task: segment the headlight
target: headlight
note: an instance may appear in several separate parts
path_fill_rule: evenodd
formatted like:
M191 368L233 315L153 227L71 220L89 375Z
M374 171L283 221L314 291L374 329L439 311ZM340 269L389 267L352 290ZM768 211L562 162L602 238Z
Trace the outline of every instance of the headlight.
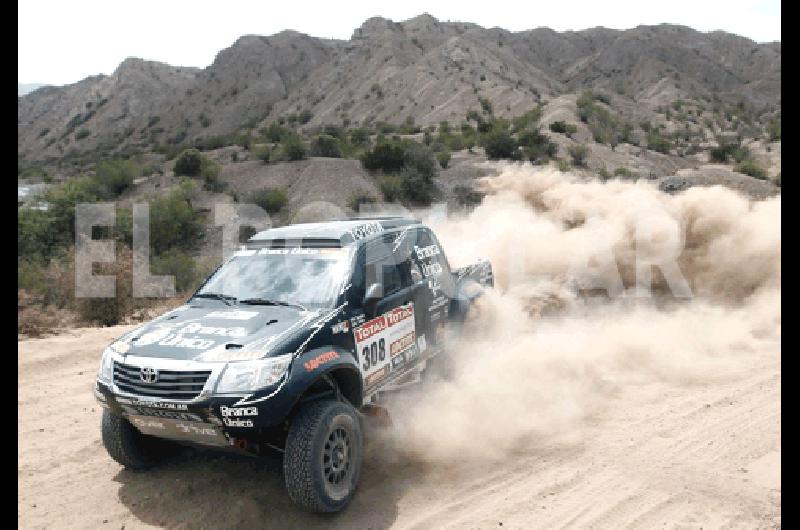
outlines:
M112 381L113 367L112 351L110 347L109 347L104 350L98 375L98 378L105 381L110 383Z
M286 372L292 360L292 353L280 356L254 361L241 361L228 363L216 388L216 393L251 392L276 383Z

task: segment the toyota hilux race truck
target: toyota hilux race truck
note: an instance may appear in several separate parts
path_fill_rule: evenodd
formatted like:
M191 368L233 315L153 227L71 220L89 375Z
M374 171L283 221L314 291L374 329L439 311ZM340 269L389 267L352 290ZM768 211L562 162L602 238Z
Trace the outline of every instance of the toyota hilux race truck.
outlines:
M364 413L379 406L382 393L419 379L431 362L443 359L444 325L463 323L467 310L484 289L493 285L492 268L486 260L452 271L435 233L415 219L385 217L290 225L257 233L205 281L187 303L120 337L104 350L94 392L102 408L102 440L110 456L127 468L144 469L190 445L213 446L254 455L271 448L283 452L285 482L292 501L313 512L334 512L344 507L353 495L359 479L363 445L362 423Z

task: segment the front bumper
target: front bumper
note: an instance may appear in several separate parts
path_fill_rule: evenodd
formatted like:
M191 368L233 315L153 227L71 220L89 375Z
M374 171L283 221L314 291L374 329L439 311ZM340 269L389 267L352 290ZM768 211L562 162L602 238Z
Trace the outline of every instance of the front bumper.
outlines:
M115 414L125 417L144 434L181 441L217 446L233 446L235 438L252 438L283 424L297 398L287 392L265 390L263 399L259 401L258 395L253 395L246 405L236 406L243 396L213 395L186 401L156 399L125 394L116 390L112 385L96 379L94 393L99 404Z

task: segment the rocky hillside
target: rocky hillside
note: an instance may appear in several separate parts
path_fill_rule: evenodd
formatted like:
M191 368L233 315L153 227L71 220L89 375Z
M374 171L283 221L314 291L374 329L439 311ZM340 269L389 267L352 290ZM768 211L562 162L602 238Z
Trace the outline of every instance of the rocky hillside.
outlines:
M128 58L109 76L95 76L65 87L44 87L18 98L18 154L20 166L87 153L145 152L160 146L180 145L261 126L283 115L302 114L305 128L331 124L401 123L413 119L417 125L433 125L445 119L458 124L470 110L480 110L488 101L497 117L519 116L539 102L554 102L563 96L593 89L607 93L613 107L631 123L658 119L657 110L682 99L709 106L738 105L757 117L780 109L781 43L758 44L746 38L720 32L706 33L675 25L641 26L624 32L600 28L560 33L545 28L516 32L456 22L441 22L426 14L403 22L371 17L346 41L320 39L288 30L272 36L244 36L218 54L213 64L202 70Z

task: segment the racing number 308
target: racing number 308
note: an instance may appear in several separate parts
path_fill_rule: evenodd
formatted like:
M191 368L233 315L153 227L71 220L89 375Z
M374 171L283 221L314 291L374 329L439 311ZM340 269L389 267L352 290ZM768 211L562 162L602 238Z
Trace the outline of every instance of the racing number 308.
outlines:
M379 361L383 361L386 357L385 346L385 339L382 338L378 341L374 341L371 345L363 347L362 354L364 359L363 368L364 372L377 365Z

